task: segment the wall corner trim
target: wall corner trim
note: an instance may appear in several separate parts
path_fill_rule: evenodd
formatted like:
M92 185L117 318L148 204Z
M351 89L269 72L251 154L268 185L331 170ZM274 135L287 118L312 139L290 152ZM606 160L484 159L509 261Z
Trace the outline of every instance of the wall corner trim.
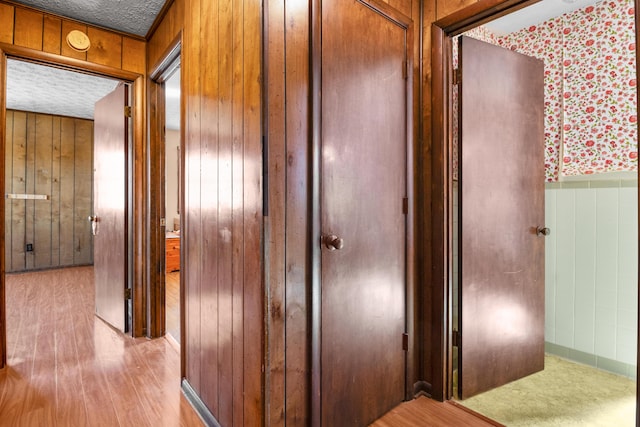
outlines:
M186 379L183 379L181 383L182 390L186 398L195 410L205 425L211 427L222 427L200 398L197 393L192 387Z

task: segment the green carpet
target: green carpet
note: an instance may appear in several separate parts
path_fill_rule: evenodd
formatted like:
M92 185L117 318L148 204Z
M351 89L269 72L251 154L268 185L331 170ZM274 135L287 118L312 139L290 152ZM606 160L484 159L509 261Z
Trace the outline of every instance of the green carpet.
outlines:
M571 362L554 356L545 355L545 370L499 388L459 402L471 409L508 426L576 426L631 427L635 425L635 413L636 383L630 379L590 367Z

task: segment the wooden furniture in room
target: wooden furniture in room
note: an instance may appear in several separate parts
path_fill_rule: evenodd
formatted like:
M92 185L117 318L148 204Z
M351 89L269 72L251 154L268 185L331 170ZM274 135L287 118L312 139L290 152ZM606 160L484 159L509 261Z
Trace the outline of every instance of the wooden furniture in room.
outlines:
M166 232L165 257L166 273L168 273L180 270L180 237L178 233L172 232Z

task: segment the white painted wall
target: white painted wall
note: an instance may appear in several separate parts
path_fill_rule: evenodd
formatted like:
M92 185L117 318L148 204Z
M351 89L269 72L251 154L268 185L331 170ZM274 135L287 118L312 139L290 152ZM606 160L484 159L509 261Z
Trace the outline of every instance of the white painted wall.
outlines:
M166 152L165 165L166 171L166 205L165 209L166 219L166 230L170 231L174 230L174 219L179 219L178 208L178 149L180 141L180 132L177 130L166 129Z
M631 365L636 365L637 331L637 288L638 260L637 179L628 179L633 174L614 179L566 182L546 185L546 225L553 231L546 239L546 304L545 337L547 342Z

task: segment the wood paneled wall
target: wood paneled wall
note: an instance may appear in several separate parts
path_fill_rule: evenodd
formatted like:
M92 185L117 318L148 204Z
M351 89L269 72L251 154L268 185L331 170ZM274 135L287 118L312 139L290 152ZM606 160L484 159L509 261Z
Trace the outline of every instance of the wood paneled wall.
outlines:
M255 0L175 0L150 40L148 62L152 68L161 60L182 29L181 69L184 110L184 200L182 238L183 261L181 271L184 284L184 335L182 341L185 360L184 377L219 423L224 426L263 425L263 395L264 325L262 164L261 21L262 2Z
M93 121L89 120L17 111L7 111L6 124L5 173L5 193L49 195L49 200L5 200L5 228L6 270L11 272L65 266L91 264L93 260L93 248L90 227L87 218L92 210ZM33 244L33 252L25 252L26 243Z
M135 36L129 36L48 14L26 7L0 2L0 42L97 64L142 74L145 74L145 53L146 45L145 41ZM72 49L66 44L66 35L73 30L79 30L84 32L90 37L92 48L87 52L79 52Z

